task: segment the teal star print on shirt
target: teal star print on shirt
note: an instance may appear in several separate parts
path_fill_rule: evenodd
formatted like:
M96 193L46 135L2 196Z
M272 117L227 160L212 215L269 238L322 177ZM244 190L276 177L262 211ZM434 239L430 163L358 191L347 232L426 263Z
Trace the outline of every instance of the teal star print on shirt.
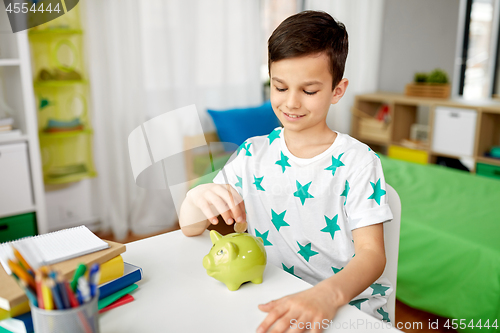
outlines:
M344 267L339 268L341 269L334 268L336 267L331 267L334 273L335 274L336 274L342 270L343 270Z
M242 188L242 178L238 176L236 176L238 180L238 181L239 182L235 183L235 187L239 187Z
M282 129L276 129L272 131L268 136L269 142L270 140L269 144L271 145L275 139L279 138L281 130Z
M252 155L249 150L252 143L248 143L244 142L238 147L237 152L237 156L241 150L244 149L246 150L245 156L252 156Z
M245 147L246 152L245 156L252 156L252 155L249 150L252 143L248 143Z
M380 177L376 184L372 182L370 182L374 192L368 199L373 199L378 203L376 204L380 205L380 198L387 193L386 192L386 191L381 188L380 181Z
M254 176L254 183L252 184L256 185L256 189L258 190L265 191L265 189L261 186L261 182L263 181L264 176L263 176L259 178L255 177L255 174Z
M386 291L391 288L390 287L386 287L380 284L376 283L375 283L370 286L373 290L372 295L380 294L382 296L386 296L385 291Z
M318 252L314 251L311 249L312 243L309 243L304 246L303 246L298 242L296 243L299 245L300 249L297 253L301 255L308 263L310 258L311 257L318 254Z
M286 213L286 210L279 214L275 213L274 210L270 210L272 211L272 222L275 226L278 231L279 231L281 227L285 226L289 226L289 224L284 221L284 217Z
M354 300L348 303L351 305L356 307L360 310L361 303L362 303L368 300L367 298L363 298L363 299Z
M340 154L337 159L333 155L332 158L332 165L324 169L325 170L331 170L332 172L332 176L336 175L335 174L335 172L338 167L345 166L343 162L340 161L341 158L344 153Z
M326 215L324 216L326 221L327 226L325 228L321 229L322 232L326 232L330 233L332 240L334 239L335 232L340 230L340 228L337 222L338 217L338 213L336 216L331 219L329 219Z
M246 146L246 142L244 142L238 147L237 151L237 155L239 155L239 153L243 148L244 150Z
M282 172L284 173L286 169L287 166L290 167L292 166L288 163L289 158L282 153L284 152L281 152L281 159L275 162L277 163L274 164L280 165L282 168Z
M390 321L387 311L386 313L382 308L378 308L380 309L377 309L377 312L383 316L382 320L387 322L391 322Z
M345 188L341 195L341 196L345 196L346 198L345 203L344 201L344 205L346 204L348 193L350 189L348 181L346 180L345 184Z
M380 157L377 153L373 151L376 156L380 159ZM371 148L368 148L369 151L372 151Z
M297 191L293 193L295 197L299 197L301 201L302 205L304 205L306 199L309 198L314 198L308 191L309 187L312 182L312 181L307 184L303 186L297 181L296 180Z
M272 246L273 244L267 239L269 232L269 230L262 234L256 229L254 229L255 231L256 237L258 237L262 238L264 247L265 246Z
M291 266L289 269L283 262L282 264L283 270L291 274L300 279L302 279L302 278L294 274L294 266Z

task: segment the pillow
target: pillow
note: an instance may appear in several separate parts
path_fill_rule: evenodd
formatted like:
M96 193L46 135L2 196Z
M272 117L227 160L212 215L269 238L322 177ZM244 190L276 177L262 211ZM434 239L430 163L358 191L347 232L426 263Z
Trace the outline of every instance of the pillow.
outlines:
M207 109L214 122L220 141L233 143L239 146L247 139L254 136L264 135L268 134L281 125L278 119L274 113L271 106L271 102L269 101L257 107L241 108L218 111Z

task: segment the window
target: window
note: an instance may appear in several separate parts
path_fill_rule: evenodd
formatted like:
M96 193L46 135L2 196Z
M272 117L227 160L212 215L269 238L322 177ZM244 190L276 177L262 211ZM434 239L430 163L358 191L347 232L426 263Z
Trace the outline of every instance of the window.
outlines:
M466 99L478 99L491 97L494 92L495 72L495 67L498 67L497 61L498 55L498 44L497 39L499 30L498 15L499 5L497 0L465 0L466 4L463 45L461 59L462 57L462 64L460 70L460 80L458 93Z
M268 80L268 72L267 63L268 53L267 42L270 36L280 23L288 17L297 13L302 10L304 5L302 0L261 0L262 40L261 73L261 77L264 82Z

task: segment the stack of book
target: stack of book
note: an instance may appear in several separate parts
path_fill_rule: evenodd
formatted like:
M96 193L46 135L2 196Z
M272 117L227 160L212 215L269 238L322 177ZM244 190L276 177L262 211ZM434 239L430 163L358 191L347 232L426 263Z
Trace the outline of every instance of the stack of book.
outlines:
M64 253L67 259L61 262L50 264L51 269L60 272L66 279L71 279L78 264L83 263L89 266L95 263L100 264L99 293L99 299L98 306L101 313L135 300L130 293L138 287L136 283L142 279L142 269L138 267L124 262L121 253L126 251L125 245L113 242L100 240L85 227L78 227L41 236L38 236L0 245L0 263L13 256L8 250L13 247L24 250L25 259L34 269L51 260L49 250L46 245L43 251L26 251L26 244L34 241L39 246L52 243L63 238L70 239L76 235L80 238L89 233L103 243L99 246L107 248L91 252L87 248L87 255L83 248L77 249L78 245L71 241L73 254ZM0 333L7 332L33 332L33 327L28 299L24 291L10 275L9 267L0 265ZM60 245L56 252L62 255ZM80 242L87 245L89 240ZM33 253L39 257L34 258ZM95 247L100 243L95 242ZM42 260L38 264L36 260Z
M6 117L4 118L0 118L0 139L8 137L13 137L20 136L22 132L18 129L14 129L13 127L14 119L11 117Z

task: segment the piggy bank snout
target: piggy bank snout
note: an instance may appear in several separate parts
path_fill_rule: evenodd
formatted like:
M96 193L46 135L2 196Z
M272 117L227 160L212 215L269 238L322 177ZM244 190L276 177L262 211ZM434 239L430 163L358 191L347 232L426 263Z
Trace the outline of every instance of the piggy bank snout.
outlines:
M206 255L203 259L203 267L206 269L208 269L212 267L212 261L209 255Z

